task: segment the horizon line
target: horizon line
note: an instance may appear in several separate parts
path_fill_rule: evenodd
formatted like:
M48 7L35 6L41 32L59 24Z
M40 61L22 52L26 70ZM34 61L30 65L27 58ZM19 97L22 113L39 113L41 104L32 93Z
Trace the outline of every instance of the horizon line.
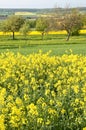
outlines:
M34 7L36 8L32 7L34 8L24 7L0 7L0 9L54 9L54 7L50 7L40 8L36 7L38 8ZM79 6L81 7L77 6L78 7L73 6L75 7L68 7L71 8L86 8L86 6ZM57 7L60 8L65 9L67 7Z

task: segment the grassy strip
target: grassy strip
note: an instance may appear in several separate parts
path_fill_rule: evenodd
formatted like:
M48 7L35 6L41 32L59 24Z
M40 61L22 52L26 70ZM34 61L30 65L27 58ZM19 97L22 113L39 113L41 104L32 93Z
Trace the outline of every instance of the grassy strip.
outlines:
M25 37L21 36L16 36L16 39L14 40L13 41L11 36L0 36L0 52L3 52L7 50L8 48L11 51L16 52L14 53L19 52L26 55L27 54L33 53L36 52L41 49L44 52L48 52L46 51L52 50L52 51L51 55L60 55L64 54L66 50L72 49L75 54L81 54L86 55L86 39L85 35L82 35L77 37L75 36L70 38L70 41L67 42L66 39L66 35L46 35L44 36L44 40L41 40L41 36L38 35L36 36L33 35L31 36L26 37L26 40Z

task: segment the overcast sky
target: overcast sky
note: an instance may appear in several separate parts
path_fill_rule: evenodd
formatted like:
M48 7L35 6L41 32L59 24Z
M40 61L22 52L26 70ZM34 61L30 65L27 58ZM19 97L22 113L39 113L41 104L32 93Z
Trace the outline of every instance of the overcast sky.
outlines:
M66 7L67 4L69 7L86 7L86 0L0 0L0 8L54 8L57 4L57 7Z

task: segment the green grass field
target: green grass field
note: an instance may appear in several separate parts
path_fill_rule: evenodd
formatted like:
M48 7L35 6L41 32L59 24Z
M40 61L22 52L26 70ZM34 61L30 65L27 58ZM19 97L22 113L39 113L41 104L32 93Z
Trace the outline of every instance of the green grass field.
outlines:
M46 51L52 50L51 55L61 55L67 52L65 51L71 49L72 49L73 53L75 54L79 54L86 55L86 35L77 36L71 37L69 41L66 41L66 35L46 35L44 36L44 40L41 40L41 36L40 35L34 36L29 36L25 39L23 36L19 37L21 36L16 36L14 41L13 39L12 41L12 36L0 36L0 53L3 52L7 51L8 50L16 53L19 52L26 55L27 54L38 52L40 50L44 51L42 52L48 52Z

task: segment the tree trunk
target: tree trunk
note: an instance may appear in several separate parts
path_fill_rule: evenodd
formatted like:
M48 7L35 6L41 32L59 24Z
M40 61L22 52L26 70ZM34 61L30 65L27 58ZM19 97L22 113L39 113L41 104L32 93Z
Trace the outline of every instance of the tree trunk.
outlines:
M66 40L67 41L69 41L70 35L70 34L69 32Z
M44 38L44 32L42 32L42 41Z
M14 32L13 31L13 41L15 38Z

